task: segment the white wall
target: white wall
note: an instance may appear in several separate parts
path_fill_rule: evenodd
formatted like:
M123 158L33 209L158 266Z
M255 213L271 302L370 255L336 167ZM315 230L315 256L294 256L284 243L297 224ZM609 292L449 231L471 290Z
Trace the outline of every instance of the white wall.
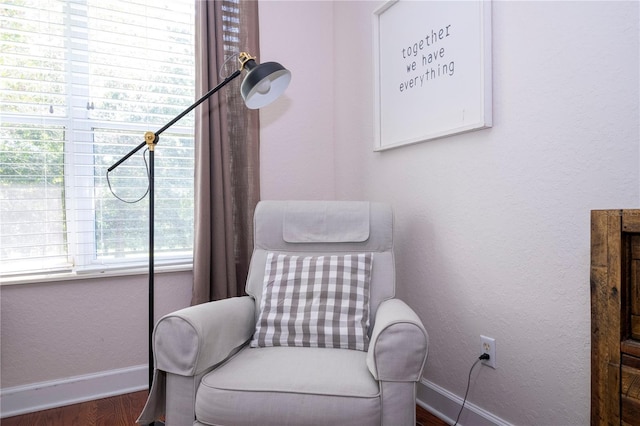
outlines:
M13 387L73 377L148 364L148 279L146 274L123 277L99 278L30 284L8 285L0 287L0 330L1 386L3 390ZM156 295L155 318L189 305L191 297L192 272L157 273L155 280Z
M302 92L289 91L289 108L277 119L277 130L265 129L262 140L264 162L291 164L281 176L267 176L271 169L263 167L264 194L272 198L314 198L317 194L316 179L327 180L327 170L316 165L321 149L314 143L292 149L294 139L312 140L317 136L299 123L319 119L328 126L322 139L334 137L333 168L336 198L390 201L396 213L398 277L398 294L417 310L431 335L431 347L424 379L463 397L469 367L479 355L479 334L497 338L497 369L482 368L476 371L469 401L504 420L517 424L588 424L590 399L589 213L592 208L639 208L640 195L638 2L493 2L493 128L380 153L373 153L372 12L382 3L359 1L313 2L261 2L262 54L300 65L293 79L307 79L320 71L332 74L333 96L330 102L304 97ZM325 109L333 111L332 121L327 123ZM325 16L328 7L334 8L332 17ZM326 59L327 49L333 50L333 58Z
M332 105L334 97L333 10L332 2L297 1L291 2L264 0L259 3L261 61L278 61L292 72L292 80L283 97L267 107L260 110L261 131L261 199L331 199L335 198L333 116Z

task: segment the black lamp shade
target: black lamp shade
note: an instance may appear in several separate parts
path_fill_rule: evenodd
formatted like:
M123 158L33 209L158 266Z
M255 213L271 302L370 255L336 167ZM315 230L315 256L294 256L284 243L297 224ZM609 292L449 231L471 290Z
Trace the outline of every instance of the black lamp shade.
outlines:
M279 97L287 88L291 79L291 73L279 63L275 62L267 62L259 65L252 59L246 63L245 68L249 70L241 85L241 94L248 109L259 109L269 104Z

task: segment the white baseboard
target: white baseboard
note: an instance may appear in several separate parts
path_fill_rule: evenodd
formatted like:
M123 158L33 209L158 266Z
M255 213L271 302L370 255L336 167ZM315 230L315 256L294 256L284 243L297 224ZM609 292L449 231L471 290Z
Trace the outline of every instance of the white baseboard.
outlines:
M89 401L148 389L148 365L141 365L132 367L61 379L8 388L0 390L0 418L9 417L22 414Z
M443 388L427 380L423 380L417 385L417 403L441 419L449 424L454 424L463 403L463 399ZM483 409L467 401L464 406L464 409L460 417L459 425L490 426L511 426L511 424Z

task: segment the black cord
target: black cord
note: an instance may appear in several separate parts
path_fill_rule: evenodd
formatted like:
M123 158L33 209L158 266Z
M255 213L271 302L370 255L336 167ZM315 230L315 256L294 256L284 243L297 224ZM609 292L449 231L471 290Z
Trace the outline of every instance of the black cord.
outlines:
M146 191L141 197L135 200L126 200L118 196L113 190L110 182L109 175L109 171L106 172L106 178L110 192L112 193L114 197L121 201L126 203L133 204L137 203L144 199L149 192L151 186L148 184ZM148 151L148 147L143 153L143 158L147 174L147 179L150 180L149 166L147 160L146 155Z
M475 366L481 361L490 359L490 355L485 353L480 356L474 363L471 368L469 372L468 381L463 403L459 412L456 420L453 426L457 425L461 414L464 408L466 401L470 385L471 377L472 372Z
M241 52L237 51L230 56L224 60L219 69L219 79L222 80L226 77L221 73L226 65L230 60L235 58L239 56Z

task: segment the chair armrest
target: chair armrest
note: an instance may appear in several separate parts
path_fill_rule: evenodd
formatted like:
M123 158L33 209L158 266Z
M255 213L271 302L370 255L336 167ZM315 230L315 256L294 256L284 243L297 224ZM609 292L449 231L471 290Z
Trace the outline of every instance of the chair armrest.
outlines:
M184 376L193 376L203 372L224 360L250 339L255 329L255 300L248 296L243 296L201 304L180 310L162 317L156 325L153 333L155 364L156 369Z
M400 299L391 299L381 303L377 311L375 323L367 355L367 366L376 380L391 381L419 381L422 375L422 371L426 360L428 349L428 335L416 313Z

